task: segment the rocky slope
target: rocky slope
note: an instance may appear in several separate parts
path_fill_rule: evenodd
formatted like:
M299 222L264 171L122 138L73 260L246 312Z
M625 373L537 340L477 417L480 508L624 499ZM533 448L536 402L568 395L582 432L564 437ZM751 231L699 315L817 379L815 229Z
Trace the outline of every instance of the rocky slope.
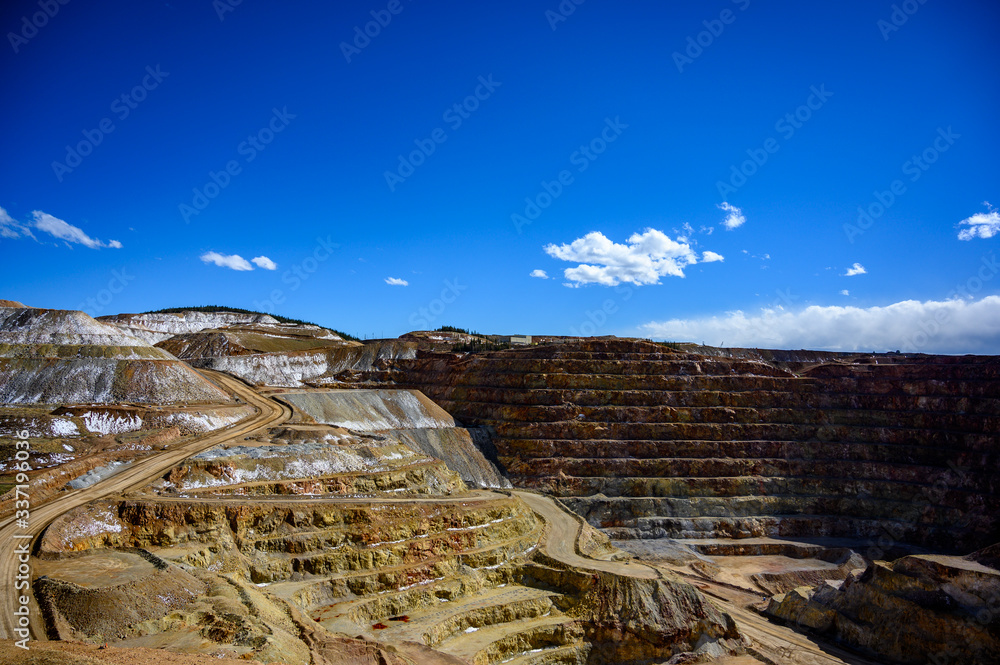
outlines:
M191 366L213 369L235 375L254 385L292 387L339 385L352 382L354 373L376 371L387 367L392 361L415 357L415 347L410 343L393 341L355 345L344 345L334 348L323 348L189 359Z
M809 367L796 373L762 360L692 354L649 343L625 340L593 340L463 357L440 354L397 363L396 381L420 389L465 423L494 427L497 455L515 486L535 488L561 496L571 507L616 538L672 538L831 537L863 539L873 546L868 558L884 556L880 549L903 543L952 552L969 551L1000 538L1000 359L975 357L887 356L831 360L814 357L780 359Z
M155 344L174 336L198 332L230 325L249 324L257 324L267 326L279 326L280 322L266 314L254 313L185 311L176 313L121 314L109 316L99 317L100 321L117 327L132 336L143 340L150 344Z
M826 635L860 650L895 663L916 664L955 665L1000 663L1000 570L978 563L975 556L966 558L937 555L913 555L891 562L875 561L862 573L850 576L841 583L823 584L815 588L801 587L773 597L767 607L768 615Z
M478 449L469 430L458 426L453 417L417 391L356 389L352 390L327 390L312 392L283 392L279 397L295 407L299 418L309 423L318 423L365 433L377 440L388 440L444 461L469 486L483 488L510 488L510 483Z
M227 372L256 385L291 387L318 386L351 382L356 373L383 370L391 361L416 357L416 342L403 340L377 340L365 344L344 339L333 331L315 325L281 323L269 315L232 312L204 312L186 311L178 313L129 314L102 318L134 335L152 341L159 347L197 367Z
M180 402L200 402L223 403L231 400L227 394L170 354L122 332L118 329L98 322L82 312L18 307L1 307L0 312L0 403L8 404L135 403L160 404Z

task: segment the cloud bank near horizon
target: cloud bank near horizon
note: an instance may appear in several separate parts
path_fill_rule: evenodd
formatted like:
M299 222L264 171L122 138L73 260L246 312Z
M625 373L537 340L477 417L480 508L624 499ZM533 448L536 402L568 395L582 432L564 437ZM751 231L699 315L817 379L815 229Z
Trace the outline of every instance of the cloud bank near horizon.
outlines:
M812 306L796 311L779 308L764 308L752 314L737 310L718 316L648 322L638 327L642 335L659 339L696 342L716 346L785 349L814 349L851 352L890 351L937 353L981 353L994 354L1000 352L1000 296L987 296L978 300L902 301L888 305L864 308L847 306Z

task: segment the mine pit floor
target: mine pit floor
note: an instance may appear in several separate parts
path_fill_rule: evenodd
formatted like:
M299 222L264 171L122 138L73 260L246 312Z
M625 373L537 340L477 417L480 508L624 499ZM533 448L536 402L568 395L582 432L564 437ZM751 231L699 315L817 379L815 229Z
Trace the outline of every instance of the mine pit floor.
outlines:
M46 576L75 584L85 588L98 588L123 585L140 580L154 573L156 569L150 562L133 553L110 550L103 550L96 554L49 561L42 559L32 558L32 565L36 576Z

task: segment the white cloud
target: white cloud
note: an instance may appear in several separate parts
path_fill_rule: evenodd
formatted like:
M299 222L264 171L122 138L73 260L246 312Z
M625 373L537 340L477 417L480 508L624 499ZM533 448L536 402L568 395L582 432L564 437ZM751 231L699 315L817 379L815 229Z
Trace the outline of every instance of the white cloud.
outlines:
M946 353L1000 353L1000 296L988 296L980 300L904 301L882 307L812 306L796 312L770 307L751 315L738 310L719 316L651 322L640 327L644 336L679 341L704 342L717 345L724 341L730 346L787 349L821 349L864 352L894 350Z
M970 227L959 231L958 239L967 241L976 238L988 239L1000 233L1000 214L988 202L984 202L988 209L988 213L978 213L958 223Z
M725 261L723 256L715 252L709 251L705 251L702 256L702 263L719 262Z
M36 210L32 212L32 220L27 224L23 224L12 218L6 210L0 207L0 238L16 239L22 237L28 237L37 240L31 229L39 230L67 243L80 244L92 249L109 248L119 249L123 247L122 243L116 240L112 240L106 243L91 237L81 229L47 213Z
M385 278L385 283L395 286L408 286L409 284L407 280L392 277Z
M844 296L849 296L850 294L849 290L845 289L840 291L840 294Z
M16 221L8 214L6 210L0 207L0 238L16 239L25 236L34 238L29 228Z
M544 279L549 279L549 277L545 270L535 269L530 273L530 277Z
M42 231L67 242L84 245L89 248L98 249L103 247L118 248L122 247L121 243L114 240L106 244L99 240L90 237L83 230L49 214L37 210L32 212L33 218L32 226L36 229Z
M272 260L265 256L259 256L251 259L252 263L263 269L270 270L276 270L277 266Z
M251 271L254 269L251 264L239 255L223 255L212 250L201 255L200 259L206 263L211 263L217 266L228 268L238 271Z
M724 202L717 207L729 213L723 223L728 230L732 230L741 226L746 222L746 218L740 208L731 205L727 202Z
M860 263L856 262L845 272L844 276L855 276L860 275L867 274L867 270Z
M698 263L697 253L687 243L671 239L660 230L648 229L642 233L635 233L623 244L615 243L599 232L592 232L567 244L558 245L550 244L544 247L544 251L555 259L580 263L576 267L565 269L563 274L568 281L565 285L573 287L588 284L600 284L606 286L615 286L621 283L631 283L637 285L658 284L663 276L684 277L684 267Z

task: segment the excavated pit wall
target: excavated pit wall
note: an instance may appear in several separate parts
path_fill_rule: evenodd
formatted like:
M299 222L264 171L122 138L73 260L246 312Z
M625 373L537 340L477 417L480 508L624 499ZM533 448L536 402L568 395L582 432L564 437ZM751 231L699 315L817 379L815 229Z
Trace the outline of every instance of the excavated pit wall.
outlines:
M616 538L793 536L823 536L876 539L965 553L1000 539L1000 359L992 357L886 356L818 364L797 374L754 358L712 357L676 352L659 345L625 340L594 341L467 356L429 355L396 364L396 382L419 389L465 423L493 428L497 457L515 485L554 493L591 522Z

